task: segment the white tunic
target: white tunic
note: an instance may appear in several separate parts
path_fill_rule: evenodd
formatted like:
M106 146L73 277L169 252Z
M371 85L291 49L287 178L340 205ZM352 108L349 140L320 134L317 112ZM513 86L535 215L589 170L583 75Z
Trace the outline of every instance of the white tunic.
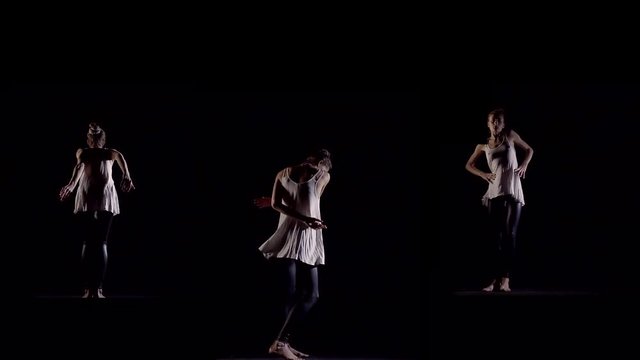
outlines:
M518 167L518 162L514 145L511 140L506 139L502 144L493 149L487 144L484 149L489 167L492 173L496 174L495 180L489 184L488 188L482 199L482 203L487 207L489 203L489 200L499 196L508 195L512 197L518 202L524 205L525 203L520 177L514 172Z
M285 258L294 259L310 265L324 265L325 259L322 229L313 229L303 222L284 214L280 214L278 226L274 234L265 241L259 248L266 258ZM279 180L289 196L285 205L293 208L300 213L306 216L321 219L320 208L320 201L318 181L325 172L321 169L308 181L300 183L293 181L290 177L291 167L283 171Z
M114 160L102 160L100 161L91 161L85 163L83 172L79 180L75 201L75 206L74 213L82 212L101 211L107 211L116 215L120 213L118 197L112 175L112 171Z

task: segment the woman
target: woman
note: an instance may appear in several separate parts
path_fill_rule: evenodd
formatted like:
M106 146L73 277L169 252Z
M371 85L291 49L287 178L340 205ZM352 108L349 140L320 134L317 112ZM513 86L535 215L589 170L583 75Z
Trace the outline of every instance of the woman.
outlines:
M489 112L487 125L490 133L487 144L478 144L466 164L466 170L488 182L488 188L482 199L483 204L488 207L493 235L495 242L493 246L495 266L493 273L493 278L483 291L511 291L509 283L514 261L516 236L522 207L525 203L521 182L525 177L527 169L533 155L533 150L516 132L505 127L505 118L503 109L497 109ZM476 167L476 162L484 152L490 172L484 172ZM524 150L524 158L519 165L517 159L515 146Z
M271 207L280 213L278 226L274 234L258 248L267 259L271 259L281 267L286 284L286 303L283 314L283 321L278 334L269 349L269 353L281 356L289 360L293 360L308 356L290 346L291 337L296 331L307 314L317 301L319 295L318 280L318 266L325 264L325 258L322 231L327 225L321 220L320 207L320 199L330 179L329 171L331 167L330 153L323 149L311 155L301 164L283 169L276 175L271 198ZM306 288L300 289L296 287L300 283L306 284ZM256 205L260 207L260 200L256 200ZM302 282L298 282L298 278L303 276Z
M103 129L95 123L90 123L87 135L88 148L78 149L76 153L77 163L73 170L71 181L60 190L59 196L61 201L67 199L77 186L74 213L80 217L83 227L84 239L81 258L84 287L83 298L104 298L102 283L106 272L107 260L107 243L113 217L120 213L119 202L112 175L112 168L115 160L122 172L121 191L128 192L134 189L127 163L123 155L116 150L104 148L106 140L106 135Z

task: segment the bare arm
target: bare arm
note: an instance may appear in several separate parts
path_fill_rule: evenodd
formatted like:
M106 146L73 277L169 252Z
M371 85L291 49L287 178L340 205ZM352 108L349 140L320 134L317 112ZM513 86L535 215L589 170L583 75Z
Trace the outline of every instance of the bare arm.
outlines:
M116 161L122 172L123 178L121 184L121 188L124 192L128 192L136 188L133 184L128 166L126 161L124 157L120 152L116 150L112 150L112 158Z
M525 156L519 167L515 171L521 178L525 178L527 168L532 158L534 152L531 146L524 141L513 129L510 133L510 136L515 145L521 148L525 152Z
M329 183L330 179L330 174L329 172L325 172L320 178L318 181L318 196L321 197L327 184Z
M495 174L482 171L476 167L476 162L483 152L484 152L483 147L484 145L478 144L474 151L468 160L465 167L467 171L473 174L482 178L487 182L491 183L495 180L496 176Z
M287 195L286 191L280 182L282 175L282 170L276 177L273 188L271 199L271 207L277 211L283 214L294 218L305 223L310 227L315 228L323 228L325 227L321 220L303 215L291 207L284 204L283 200Z
M261 209L269 207L270 209L272 206L272 197L263 196L253 199L253 203L256 207ZM321 196L326 186L330 180L330 175L328 172L320 178L318 184L318 192L319 196Z
M61 202L67 199L74 190L77 185L82 174L84 170L84 164L81 160L81 157L83 150L79 148L76 152L76 156L77 162L74 167L72 175L70 180L67 185L63 186L59 193L59 198Z

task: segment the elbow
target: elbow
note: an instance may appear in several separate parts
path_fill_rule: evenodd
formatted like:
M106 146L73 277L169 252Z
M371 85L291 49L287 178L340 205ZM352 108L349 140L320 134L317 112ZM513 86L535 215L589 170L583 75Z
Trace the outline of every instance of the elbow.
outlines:
M288 213L285 208L285 207L280 204L272 204L271 208L278 212L279 213L284 214L288 214Z
M271 205L272 209L273 209L280 213L284 214L288 214L289 212L289 210L287 206L283 204L281 200L275 201L272 200Z
M468 163L465 165L465 169L470 172L473 172L474 166Z

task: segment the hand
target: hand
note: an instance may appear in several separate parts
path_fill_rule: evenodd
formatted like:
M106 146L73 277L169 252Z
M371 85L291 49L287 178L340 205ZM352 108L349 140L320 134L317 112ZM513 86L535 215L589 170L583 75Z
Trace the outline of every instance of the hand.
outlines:
M260 198L253 199L253 205L260 209L271 207L271 198L269 197L261 196L263 197L258 197Z
M326 229L327 227L322 220L314 218L309 218L305 223L310 227L314 229Z
M514 171L519 177L524 179L525 178L527 166L525 165L523 165L514 170Z
M496 178L496 174L494 173L485 173L483 176L484 179L491 184L493 183L493 182Z
M121 190L124 192L129 192L135 189L135 187L133 184L132 180L129 178L123 178L121 182Z
M59 200L62 201L66 200L70 195L73 191L73 187L70 185L66 185L60 190L59 195Z

